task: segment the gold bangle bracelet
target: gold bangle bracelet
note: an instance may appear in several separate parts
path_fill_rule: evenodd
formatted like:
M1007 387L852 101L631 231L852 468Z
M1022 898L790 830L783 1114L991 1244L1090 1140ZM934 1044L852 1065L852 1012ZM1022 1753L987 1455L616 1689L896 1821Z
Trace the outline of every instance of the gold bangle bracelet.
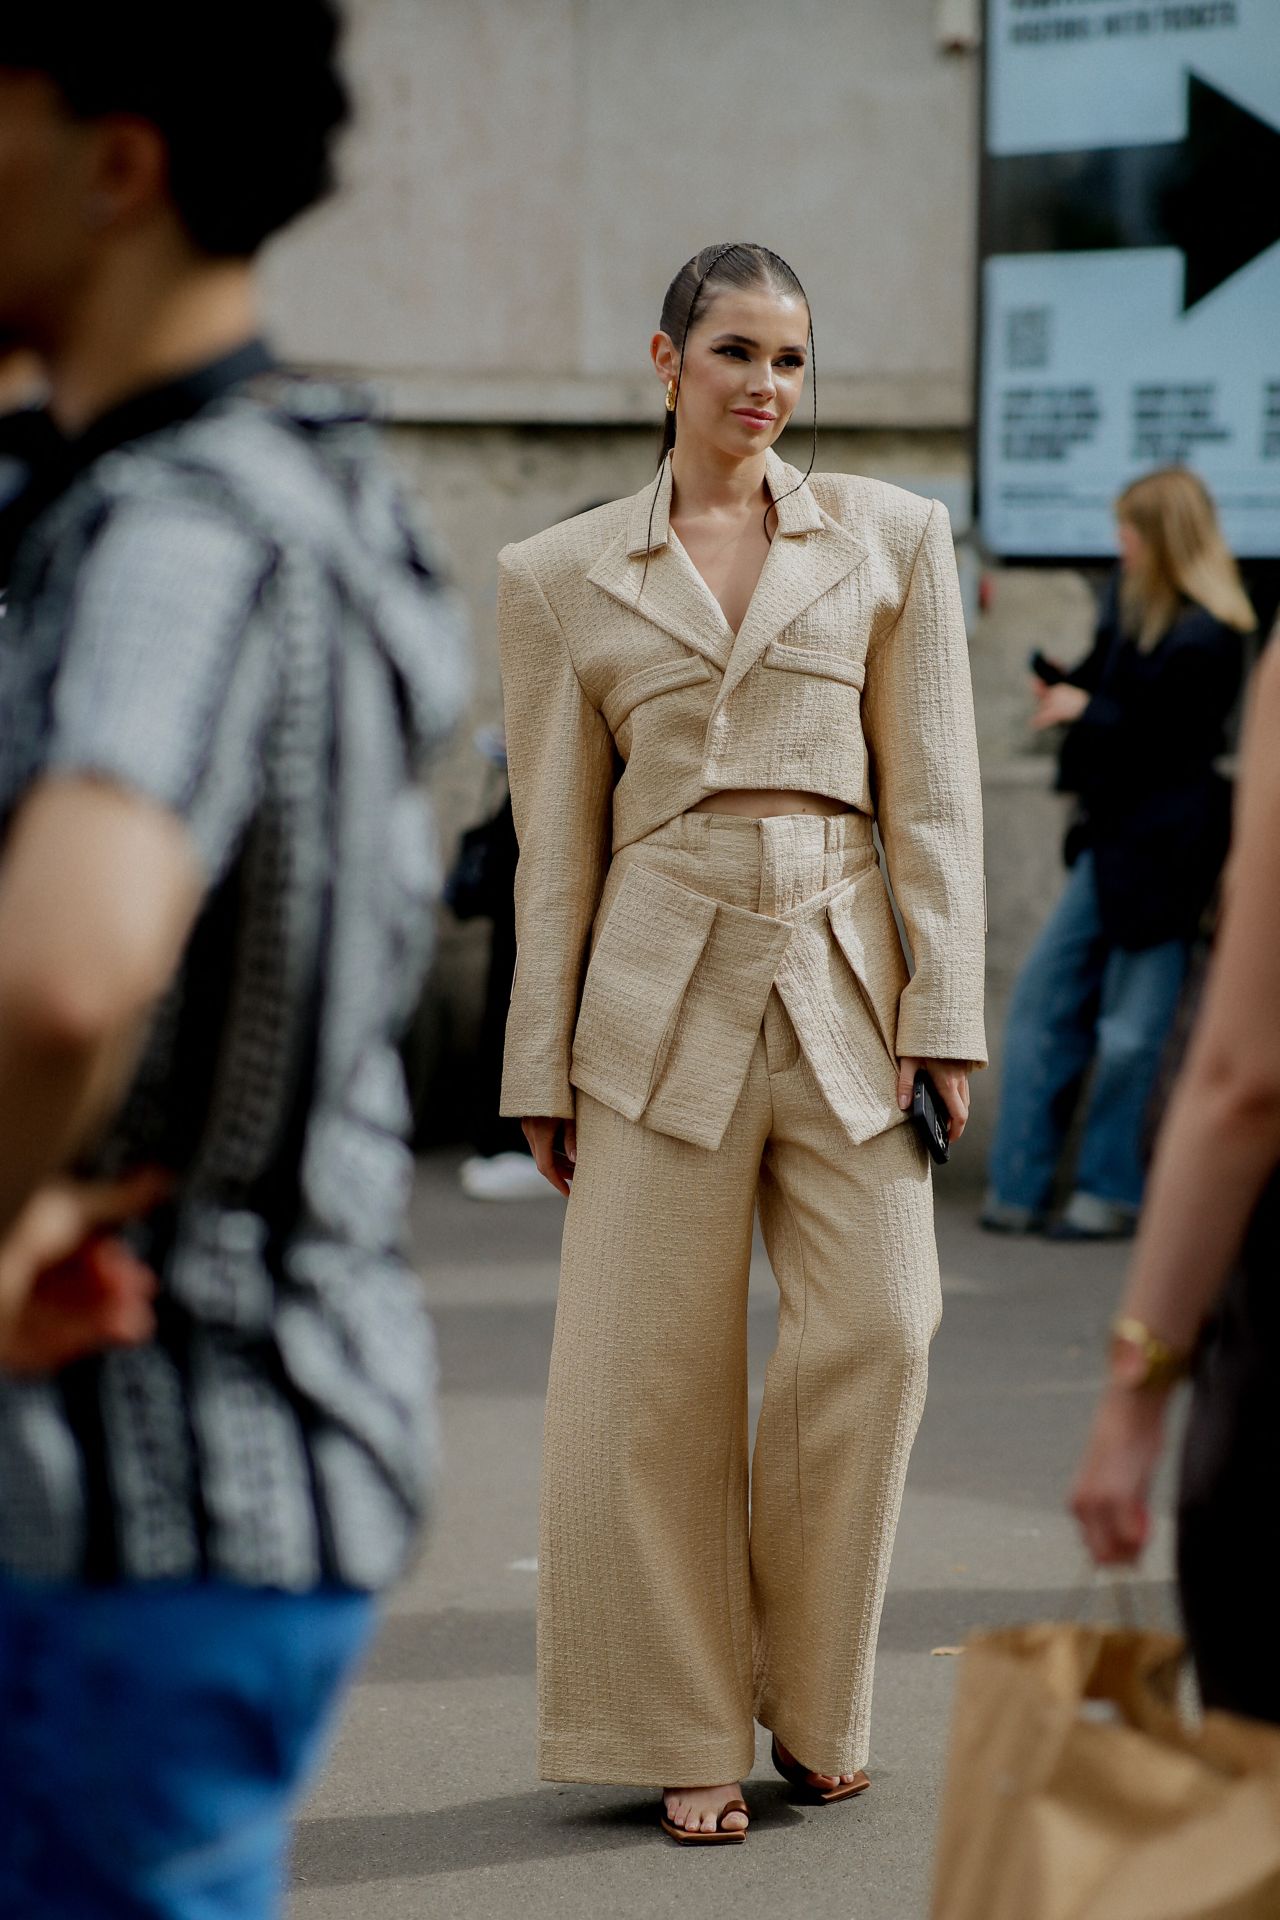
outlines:
M1191 1351L1174 1348L1137 1318L1122 1316L1113 1321L1110 1331L1112 1341L1136 1350L1142 1358L1143 1366L1141 1375L1127 1383L1136 1387L1161 1388L1175 1384L1190 1372Z

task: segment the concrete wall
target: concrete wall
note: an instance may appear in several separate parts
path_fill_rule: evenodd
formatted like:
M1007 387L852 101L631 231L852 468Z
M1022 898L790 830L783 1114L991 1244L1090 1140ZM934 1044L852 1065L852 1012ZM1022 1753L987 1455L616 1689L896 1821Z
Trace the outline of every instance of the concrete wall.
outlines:
M275 246L266 264L272 330L292 357L362 377L372 388L397 458L433 518L473 613L476 689L473 711L436 775L436 794L448 842L493 803L493 784L471 735L501 715L492 606L499 548L592 502L635 490L653 470L662 396L646 355L665 285L682 260L711 239L757 238L787 256L808 286L814 314L823 467L870 473L945 499L961 542L968 536L977 64L944 48L973 42L968 0L513 0L349 0L349 62L361 117L344 155L344 192ZM1024 659L1030 648L1084 649L1092 603L1075 576L1002 574L990 611L977 614L977 558L962 546L986 791L993 1042L1016 965L1058 886L1061 803L1048 790L1049 761L1027 739ZM478 1009L487 930L446 922L421 1038L436 1136L454 1131L459 1082ZM975 1175L995 1099L990 1074L980 1087L972 1146L961 1165ZM804 465L808 446L781 448Z
M347 0L349 64L361 118L345 155L343 196L282 240L267 265L281 339L300 357L377 376L391 414L433 421L649 421L656 389L645 352L666 284L684 259L709 241L752 238L789 258L812 295L825 419L842 425L963 426L969 417L976 64L948 51L935 0Z

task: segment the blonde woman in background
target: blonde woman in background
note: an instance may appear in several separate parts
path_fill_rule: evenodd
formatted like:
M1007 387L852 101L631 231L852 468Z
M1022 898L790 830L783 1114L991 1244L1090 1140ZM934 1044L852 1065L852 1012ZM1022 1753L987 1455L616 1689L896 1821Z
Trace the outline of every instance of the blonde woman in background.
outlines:
M1120 562L1089 657L1058 680L1036 678L1035 729L1066 726L1057 785L1079 797L1079 812L1067 840L1069 883L1019 976L1006 1029L1001 1104L982 1223L992 1230L1033 1232L1043 1227L1076 1095L1089 1067L1094 1073L1071 1197L1052 1233L1064 1239L1119 1237L1132 1233L1143 1197L1143 1125L1165 1042L1184 983L1191 944L1223 866L1229 830L1230 788L1215 769L1243 673L1243 638L1257 624L1207 491L1193 473L1174 467L1139 478L1116 501Z

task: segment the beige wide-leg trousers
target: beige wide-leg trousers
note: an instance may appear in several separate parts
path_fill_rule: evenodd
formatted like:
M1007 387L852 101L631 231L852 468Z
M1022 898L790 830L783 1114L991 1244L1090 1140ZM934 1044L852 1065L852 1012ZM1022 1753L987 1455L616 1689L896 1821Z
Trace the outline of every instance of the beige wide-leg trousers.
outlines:
M545 1779L691 1785L736 1780L752 1768L757 1719L808 1766L837 1773L866 1764L874 1650L908 1458L924 1403L928 1347L941 1310L927 1158L910 1128L899 1123L854 1146L824 1096L777 990L771 993L741 1094L718 1151L658 1133L579 1093L577 1168L567 1215L545 1434L538 1639L540 1772ZM787 836L788 858L778 862L778 837L717 830L693 879L716 897L769 914L839 879L843 860L867 861L866 847L843 854L828 822ZM746 1293L756 1206L779 1291L778 1333L748 1475Z

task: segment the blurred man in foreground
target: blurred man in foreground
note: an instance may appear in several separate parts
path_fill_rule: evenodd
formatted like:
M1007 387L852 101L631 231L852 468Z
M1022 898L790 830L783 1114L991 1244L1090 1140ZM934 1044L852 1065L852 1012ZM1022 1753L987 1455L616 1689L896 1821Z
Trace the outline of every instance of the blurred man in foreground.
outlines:
M141 1916L154 1920L257 1920L278 1905L286 1814L371 1625L372 1597L403 1565L428 1481L431 1351L417 1287L399 1252L410 1165L396 1039L418 989L436 879L429 820L414 775L460 704L460 652L452 616L368 435L344 396L278 374L258 339L251 260L263 239L324 193L344 103L325 0L223 0L194 52L189 11L153 0L49 0L0 19L0 340L39 353L60 441L5 522L13 553L0 647L0 1798L0 1910L8 1920Z

